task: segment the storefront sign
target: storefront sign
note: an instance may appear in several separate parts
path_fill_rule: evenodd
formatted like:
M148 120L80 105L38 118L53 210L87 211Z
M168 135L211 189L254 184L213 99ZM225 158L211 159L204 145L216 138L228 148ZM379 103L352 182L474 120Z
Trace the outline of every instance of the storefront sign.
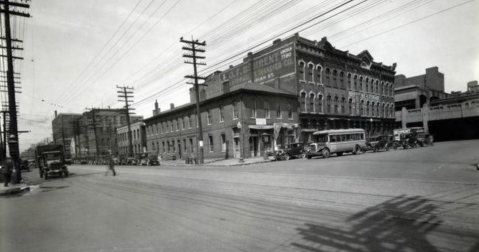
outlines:
M256 118L256 125L266 125L267 123L266 119L264 118Z
M292 43L262 55L254 55L253 63L247 61L231 69L224 71L220 79L225 81L229 81L229 85L232 87L250 82L254 77L254 81L261 84L284 75L290 74L295 72L294 51L294 44ZM251 68L253 68L253 75L251 72Z

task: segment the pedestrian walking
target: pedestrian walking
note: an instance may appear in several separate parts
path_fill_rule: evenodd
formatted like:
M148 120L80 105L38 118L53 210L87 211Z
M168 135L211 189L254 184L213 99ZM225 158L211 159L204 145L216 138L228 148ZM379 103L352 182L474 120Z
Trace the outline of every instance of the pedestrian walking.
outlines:
M11 175L13 167L13 163L11 159L9 158L7 158L2 166L2 174L4 178L4 187L8 187L8 185L11 181Z
M105 172L105 176L108 175L109 171L111 170L113 172L113 176L116 176L116 172L114 166L115 165L114 160L111 154L109 157L108 164L108 168L106 174Z

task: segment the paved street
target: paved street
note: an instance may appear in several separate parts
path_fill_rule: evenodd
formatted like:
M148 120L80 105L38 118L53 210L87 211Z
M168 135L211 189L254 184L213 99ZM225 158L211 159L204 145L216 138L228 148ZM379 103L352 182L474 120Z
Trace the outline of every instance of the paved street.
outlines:
M70 166L71 177L64 179L39 180L37 170L24 174L30 181L41 181L38 187L25 195L0 199L0 252L19 251L202 251L467 251L479 251L479 173L473 165L479 163L479 140L436 143L433 147L337 157L293 160L232 167L204 166L165 167L117 167L118 176L105 176L106 166Z

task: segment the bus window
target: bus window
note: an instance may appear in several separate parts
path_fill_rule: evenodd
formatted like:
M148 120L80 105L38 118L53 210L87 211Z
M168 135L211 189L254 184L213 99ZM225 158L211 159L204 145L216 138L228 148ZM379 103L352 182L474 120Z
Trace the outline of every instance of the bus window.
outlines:
M336 142L337 139L335 138L338 136L334 135L330 135L330 142Z
M344 135L346 136L346 141L351 141L351 134Z
M364 140L364 134L359 134L360 136L360 140Z
M342 142L346 141L346 135L341 135L341 140Z

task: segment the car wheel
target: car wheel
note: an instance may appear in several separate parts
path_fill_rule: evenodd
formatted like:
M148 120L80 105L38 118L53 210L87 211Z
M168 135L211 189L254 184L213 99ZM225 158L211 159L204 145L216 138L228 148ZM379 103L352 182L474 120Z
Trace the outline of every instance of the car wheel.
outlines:
M322 150L322 154L323 158L329 158L330 154L330 153L329 149L326 148Z
M67 177L69 176L69 172L68 171L64 171L64 176Z
M356 145L353 151L354 156L355 155L359 155L361 150L359 146L357 145Z
M385 148L386 151L389 151L389 147L387 145Z
M44 176L45 180L48 180L49 177L47 172L45 172Z
M303 153L299 156L303 159L307 156L305 155L307 154Z
M285 154L285 159L286 161L290 159L290 155L289 154Z
M310 155L306 155L307 160L308 159L311 159L313 157Z
M379 147L376 146L374 149L374 152L379 152Z

